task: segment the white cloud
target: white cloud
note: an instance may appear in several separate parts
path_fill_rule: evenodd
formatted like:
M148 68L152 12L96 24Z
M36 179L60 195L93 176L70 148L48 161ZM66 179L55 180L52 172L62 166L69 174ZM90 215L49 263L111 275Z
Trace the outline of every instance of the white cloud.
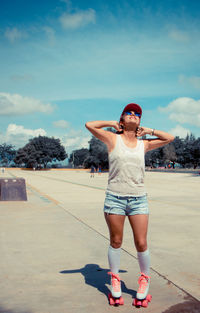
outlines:
M83 135L81 131L79 131L71 130L68 134L64 135L61 140L62 143L65 147L68 154L72 152L74 150L84 148L88 148L89 146L89 144L88 143L91 138L92 137L88 135L88 136Z
M65 129L69 127L69 122L68 122L64 120L57 120L59 121L54 121L53 124L55 127Z
M27 37L27 33L24 33L26 32L20 30L15 27L13 28L7 28L7 29L4 34L7 39L12 43L13 43L18 40L22 38L26 38Z
M29 142L29 139L40 136L46 136L50 137L43 128L33 129L23 127L25 126L15 124L13 123L14 124L9 124L5 132L1 132L0 143L6 142L8 144L12 144L17 149L22 147ZM72 130L65 132L67 133L62 136L58 136L56 137L60 139L61 143L65 148L68 154L69 154L74 150L83 148L87 148L90 147L88 143L92 136L88 135L84 135L81 131L70 129Z
M45 130L41 128L33 130L24 128L24 126L13 124L9 124L7 128L6 133L5 135L1 137L1 141L4 142L9 143L13 145L17 148L23 147L26 143L27 144L30 138L36 137L40 135L42 136L46 136L46 132Z
M174 40L176 41L185 43L189 41L190 38L187 32L180 30L174 29L170 31L169 30L168 36Z
M0 93L0 116L3 115L10 115L8 116L15 115L22 115L29 114L37 112L45 113L49 113L53 111L53 106L50 104L45 104L43 103L39 100L32 98L24 97L18 94L17 94Z
M81 148L88 148L89 146L89 142L88 144L89 140L90 142L91 136L85 136L87 137L82 137L81 142Z
M188 124L200 127L200 100L195 100L191 98L185 97L180 97L182 98L178 98L171 102L169 104L167 107L159 107L160 112L165 112L169 113L169 118L174 121L175 121L181 124L187 123Z
M45 33L50 44L54 44L55 40L55 30L51 27L47 25L47 26L40 27L36 26L32 26L32 27L25 30L21 30L15 27L11 28L7 28L4 33L5 38L10 42L13 43L21 39L24 39L33 35L43 32Z
M199 76L195 76L187 77L184 75L179 75L179 83L180 83L186 86L187 88L187 85L190 85L196 89L199 89L200 91L200 78Z
M181 138L185 138L187 135L191 133L191 131L189 129L185 128L180 125L177 125L177 126L169 131L169 133L175 136L177 136Z
M76 29L85 26L90 23L94 24L96 20L96 14L94 10L93 9L89 9L85 11L79 11L76 13L64 13L59 19L61 24L64 29Z
M10 136L21 135L30 136L32 137L42 135L42 136L46 135L46 131L40 128L35 130L29 129L27 129L22 126L14 124L9 124L8 128L7 129L7 134Z

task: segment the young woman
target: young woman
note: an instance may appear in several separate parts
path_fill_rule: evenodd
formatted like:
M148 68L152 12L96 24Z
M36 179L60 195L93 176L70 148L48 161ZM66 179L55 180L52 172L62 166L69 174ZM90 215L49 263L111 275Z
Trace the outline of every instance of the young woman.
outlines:
M110 245L108 251L108 256L111 278L111 298L117 299L121 297L121 288L119 275L118 275L120 263L120 252L122 243L124 222L127 215L133 232L141 274L138 282L139 286L137 294L137 299L145 299L148 293L150 280L149 272L150 268L150 257L147 242L148 216L149 212L148 205L144 183L144 175L145 169L144 156L147 151L155 149L165 145L173 141L174 137L166 132L141 126L140 124L142 113L142 109L138 104L130 103L124 108L119 121L92 121L86 123L86 128L96 137L107 145L109 156L109 175L105 201L104 206L104 212L110 235ZM156 138L140 140L136 137L140 137L147 135L156 136ZM116 129L118 133L114 133L103 129L105 127L112 127ZM113 304L111 299L109 303Z

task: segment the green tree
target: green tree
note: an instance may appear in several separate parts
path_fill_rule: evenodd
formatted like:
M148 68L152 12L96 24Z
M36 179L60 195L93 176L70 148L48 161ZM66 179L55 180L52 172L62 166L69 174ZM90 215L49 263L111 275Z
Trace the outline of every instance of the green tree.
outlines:
M171 143L165 146L158 149L154 150L148 152L145 157L146 164L147 166L151 166L153 167L157 165L161 165L167 164L170 160L175 166L175 162L179 163L180 164L184 167L191 167L196 168L200 163L200 138L196 139L194 135L192 133L191 135L187 135L185 139L182 139L178 137L175 137L174 141Z
M145 165L147 166L156 167L160 165L162 165L163 161L163 154L164 156L163 149L161 148L159 148L155 150L152 150L146 153L145 158Z
M30 168L37 167L42 164L44 168L46 168L48 163L50 162L57 161L61 161L66 159L67 155L64 148L61 144L59 139L51 138L44 136L40 136L29 140L29 143L27 144L22 148L17 151L17 154L15 158L15 163L20 165L25 164L26 167Z
M92 166L90 165L94 165L96 167L98 167L100 164L103 169L108 169L108 154L106 145L98 139L96 137L92 136L91 140L89 142L89 154L84 163L84 167L88 168Z
M85 148L81 148L83 149L75 150L70 154L69 162L73 164L73 166L77 167L78 166L82 166L84 165L84 161L86 160L89 155L89 150Z
M163 147L163 160L162 160L164 164L166 164L170 162L172 162L173 166L174 169L175 165L175 161L177 160L176 150L175 152L175 147L172 142L167 145Z
M15 151L14 146L9 144L4 143L0 145L0 162L2 166L7 166L14 160L16 153L16 149Z
M189 134L191 135L187 135L183 142L184 144L183 153L184 167L195 167L196 161L193 156L192 151L194 151L195 142L196 140L193 134Z
M184 150L184 139L180 139L177 135L172 143L175 149L176 157L176 162L180 164L184 167L185 167Z
M193 166L193 167L195 170L200 163L200 138L196 139L193 140L192 138L191 150L190 153L191 151L191 159Z

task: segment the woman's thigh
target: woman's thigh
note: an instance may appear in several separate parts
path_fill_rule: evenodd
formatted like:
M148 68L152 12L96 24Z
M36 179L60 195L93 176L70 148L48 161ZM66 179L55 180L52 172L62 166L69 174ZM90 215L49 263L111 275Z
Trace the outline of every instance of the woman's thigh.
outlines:
M128 216L129 220L133 233L134 239L136 246L136 248L147 245L147 237L148 225L149 215L147 214L138 214L136 215L132 215Z
M104 213L107 224L109 229L110 235L111 240L114 239L122 240L123 236L124 222L126 217L125 215L121 215L113 214Z

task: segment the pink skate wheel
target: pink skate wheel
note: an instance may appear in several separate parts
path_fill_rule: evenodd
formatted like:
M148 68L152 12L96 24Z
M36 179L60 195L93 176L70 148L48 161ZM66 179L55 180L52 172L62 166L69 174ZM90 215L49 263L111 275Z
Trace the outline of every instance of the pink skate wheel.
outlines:
M151 303L152 297L149 293L146 298L146 301L147 299L149 303L150 301Z
M114 305L115 303L115 302L111 294L112 293L109 293L108 298L109 299L109 303L110 305Z
M133 303L134 306L138 307L142 305L142 302L136 298L134 298Z
M142 301L142 305L143 307L147 307L148 305L148 299L147 301L146 299Z
M124 299L121 297L120 296L119 303L120 305L124 305Z
M124 303L124 301L122 297L119 298L115 299L114 298L115 304L113 305L117 306L125 304Z

